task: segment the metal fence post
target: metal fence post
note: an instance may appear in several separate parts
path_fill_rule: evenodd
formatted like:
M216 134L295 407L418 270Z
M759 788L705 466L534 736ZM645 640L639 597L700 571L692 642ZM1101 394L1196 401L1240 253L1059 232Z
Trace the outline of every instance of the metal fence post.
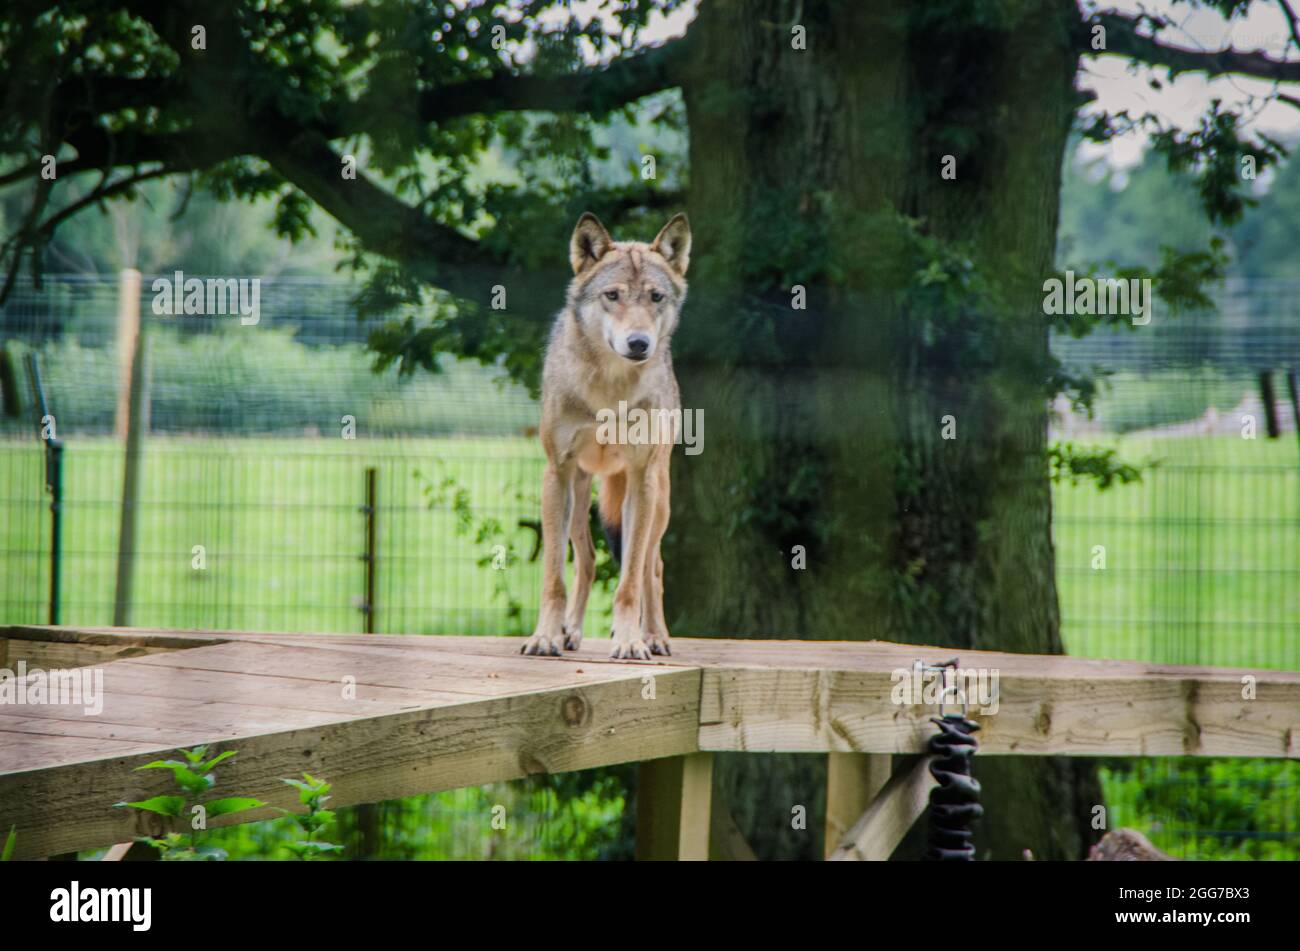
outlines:
M47 484L51 494L51 536L49 624L60 625L62 532L63 506L63 443L56 439L50 439L47 443Z
M30 382L34 395L38 438L45 443L45 478L46 488L51 494L51 530L49 624L54 625L60 624L63 481L62 477L63 443L56 437L57 425L50 415L36 354L28 352L26 361ZM54 427L49 438L45 435L47 418Z
M366 504L361 508L366 520L366 552L361 557L365 565L365 599L361 607L365 633L375 633L377 548L377 467L368 467L365 472L366 496Z

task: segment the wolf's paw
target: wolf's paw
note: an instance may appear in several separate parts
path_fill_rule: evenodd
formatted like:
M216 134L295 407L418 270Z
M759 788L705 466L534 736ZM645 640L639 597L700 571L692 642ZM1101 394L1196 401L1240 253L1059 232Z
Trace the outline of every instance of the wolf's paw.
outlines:
M562 635L539 631L526 639L520 651L521 654L539 656L561 656L561 649Z
M670 646L670 635L666 632L648 632L644 639L652 654L667 656L671 656L672 652Z
M564 650L577 651L581 646L583 635L581 628L578 626L571 627L565 624L564 631Z
M615 638L610 655L613 659L651 660L651 650L644 640L636 638L626 640Z

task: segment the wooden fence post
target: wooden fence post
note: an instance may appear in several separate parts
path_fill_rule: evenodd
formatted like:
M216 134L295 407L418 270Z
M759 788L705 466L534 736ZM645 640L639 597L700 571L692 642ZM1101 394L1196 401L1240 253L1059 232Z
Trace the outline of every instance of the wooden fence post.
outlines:
M135 269L125 269L120 273L117 339L120 363L119 390L115 426L116 436L126 439L113 626L129 626L136 543L141 453L144 434L149 425L147 383L144 362L144 338L139 309L142 275Z
M710 752L645 761L640 764L637 797L636 856L637 860L707 860L709 855L713 757Z

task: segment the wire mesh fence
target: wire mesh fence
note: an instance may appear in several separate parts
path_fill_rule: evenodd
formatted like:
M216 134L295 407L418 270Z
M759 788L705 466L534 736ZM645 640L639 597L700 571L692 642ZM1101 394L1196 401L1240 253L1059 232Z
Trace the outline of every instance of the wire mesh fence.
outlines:
M148 627L333 631L374 631L421 634L520 634L530 627L538 590L540 448L535 400L497 371L447 360L440 373L402 379L392 370L374 374L364 343L369 329L353 318L352 287L344 281L263 281L257 325L227 317L179 320L152 314L148 277L143 282L149 420L141 471L131 623ZM1053 342L1057 353L1073 368L1103 367L1110 375L1092 418L1056 406L1054 437L1108 446L1141 469L1140 481L1105 489L1062 482L1054 490L1054 533L1064 641L1072 654L1162 662L1300 669L1300 444L1285 373L1300 366L1300 283L1228 284L1217 311L1139 334L1121 332ZM33 351L40 362L57 435L65 442L60 620L79 626L113 621L125 451L114 429L121 358L116 332L117 288L113 280L61 278L19 288L0 313L0 339L13 357ZM1136 761L1107 769L1111 822L1164 830L1161 847L1189 857L1300 855L1300 785L1294 764ZM13 624L46 621L52 587L50 507L42 448L29 407L0 423L0 617ZM609 592L597 590L587 613L588 631L608 624ZM376 509L367 512L367 470L374 471ZM1266 369L1274 371L1272 393L1260 384ZM445 840L437 848L474 852Z
M1053 342L1055 351L1074 369L1104 368L1109 376L1091 420L1059 404L1054 429L1062 439L1111 445L1141 469L1141 481L1099 492L1091 487L1058 485L1054 495L1054 534L1064 642L1071 653L1172 663L1300 669L1300 448L1294 373L1300 365L1300 283L1289 281L1230 281L1219 296L1217 311L1154 324L1139 334L1121 331ZM1300 763L1145 759L1110 763L1102 773L1110 823L1148 830L1161 847L1181 858L1296 858L1300 853Z
M131 622L147 626L337 631L362 630L367 609L376 631L422 633L520 633L522 605L532 602L540 579L524 567L537 549L537 488L543 459L535 437L538 408L526 391L490 370L448 361L443 373L414 379L373 373L363 347L365 329L351 316L347 283L286 281L263 285L261 318L255 327L230 319L180 323L146 314L149 433L143 455ZM121 356L115 336L116 290L110 281L50 280L41 292L22 287L3 313L6 340L39 356L57 433L66 443L62 621L100 625L112 619L124 466L124 442L113 434ZM0 604L10 620L45 620L50 586L41 450L28 417L18 416L3 423L6 512ZM376 551L366 550L366 470L376 471ZM374 605L367 604L367 557L375 560Z

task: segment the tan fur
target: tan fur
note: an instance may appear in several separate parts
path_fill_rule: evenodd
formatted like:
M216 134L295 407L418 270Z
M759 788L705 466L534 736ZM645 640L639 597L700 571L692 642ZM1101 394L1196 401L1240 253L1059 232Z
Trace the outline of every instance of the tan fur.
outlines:
M588 517L592 479L597 477L601 520L622 532L621 574L614 601L612 657L646 659L653 653L670 654L669 635L663 613L663 566L659 545L670 518L670 443L622 444L597 440L599 411L617 411L620 404L652 411L681 408L669 347L686 293L691 234L684 214L670 220L652 243L614 241L593 214L582 215L570 241L570 261L574 271L564 306L552 330L543 372L540 436L547 459L542 488L543 586L537 625L520 652L558 656L562 648L574 650L582 643L581 627L595 567ZM574 550L575 574L572 590L565 593L564 556L571 540Z
M621 532L622 508L627 488L626 472L618 471L602 477L598 492L598 505L602 523Z

